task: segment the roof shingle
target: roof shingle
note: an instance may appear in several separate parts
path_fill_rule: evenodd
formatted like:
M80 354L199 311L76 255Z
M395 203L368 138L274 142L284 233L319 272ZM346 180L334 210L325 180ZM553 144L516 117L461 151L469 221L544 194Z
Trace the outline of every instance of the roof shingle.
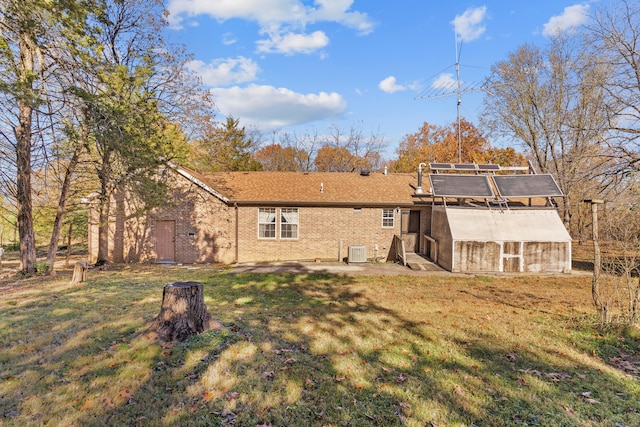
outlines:
M323 172L237 172L199 173L188 170L189 174L206 184L229 200L229 203L248 204L270 203L316 205L338 205L342 204L357 205L411 205L415 201L413 196L417 182L417 174L404 173L392 174L372 173L365 177L357 173Z

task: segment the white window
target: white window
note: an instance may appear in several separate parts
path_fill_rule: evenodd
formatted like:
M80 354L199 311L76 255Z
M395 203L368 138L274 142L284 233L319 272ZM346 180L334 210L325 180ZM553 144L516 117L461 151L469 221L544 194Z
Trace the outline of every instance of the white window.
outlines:
M393 209L383 209L382 212L382 227L385 228L394 228L395 222L395 210Z
M276 208L259 208L258 218L259 232L259 238L264 239L276 239Z
M281 239L298 239L298 224L299 226L298 208L282 208L280 217L280 235Z

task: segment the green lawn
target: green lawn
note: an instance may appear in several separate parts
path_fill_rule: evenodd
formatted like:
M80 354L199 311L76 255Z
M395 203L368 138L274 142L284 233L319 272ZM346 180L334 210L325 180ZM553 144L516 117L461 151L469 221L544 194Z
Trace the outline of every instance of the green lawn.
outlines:
M0 425L30 425L289 426L508 426L640 426L640 382L636 364L640 349L636 329L603 332L592 322L589 276L499 278L495 277L414 276L352 277L325 275L236 275L220 270L142 266L89 272L87 284L68 286L69 277L25 279L0 286ZM161 345L143 334L147 322L159 313L163 283L175 280L195 280L205 283L205 300L210 312L225 327L195 336L183 343Z

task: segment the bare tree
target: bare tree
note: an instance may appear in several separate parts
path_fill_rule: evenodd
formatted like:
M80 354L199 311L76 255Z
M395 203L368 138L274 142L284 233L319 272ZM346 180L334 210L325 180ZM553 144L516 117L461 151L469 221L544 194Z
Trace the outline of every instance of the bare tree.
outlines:
M605 244L606 250L600 261L600 269L601 273L594 277L593 295L595 304L603 323L636 324L640 319L640 224L637 220L638 212L640 205L637 192L629 190L617 200L608 203L601 227L601 236Z
M637 1L619 0L597 10L587 28L589 44L610 70L608 77L602 84L606 94L606 101L604 105L609 128L608 137L611 157L617 160L617 168L611 170L614 174L625 176L640 170L640 102L640 41L640 5Z
M609 166L609 158L601 155L604 148L601 143L608 128L606 117L603 111L604 97L602 82L606 80L609 69L593 57L581 43L581 39L560 34L544 49L528 44L520 47L505 60L494 65L487 87L488 95L484 101L483 123L497 135L511 138L523 145L539 171L554 174L564 194L562 209L565 224L570 230L572 214L581 198L577 193L588 183L599 192L609 184L602 178L602 171Z

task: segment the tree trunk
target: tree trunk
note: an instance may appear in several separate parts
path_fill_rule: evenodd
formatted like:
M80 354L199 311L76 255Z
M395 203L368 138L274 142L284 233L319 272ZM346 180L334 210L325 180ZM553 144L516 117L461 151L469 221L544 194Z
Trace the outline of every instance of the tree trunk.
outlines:
M33 110L32 103L33 91L30 79L34 69L34 50L27 35L23 34L19 43L20 51L20 82L25 86L23 95L18 102L18 124L15 129L17 172L16 181L18 218L18 228L20 243L21 270L26 274L33 274L35 270L36 255L34 226L32 213L31 160L32 136L32 118Z
M111 166L110 161L110 150L106 149L102 156L102 163L98 172L100 183L100 192L98 206L99 217L98 222L98 251L96 265L102 265L108 263L109 259L109 227L111 196L109 189L111 175L110 170Z
M49 266L49 272L53 274L58 244L62 228L71 186L72 177L76 168L82 148L82 142L76 142L76 147L67 167L59 198L59 204L57 210L50 242L47 255L47 263Z
M148 331L155 332L161 341L185 341L189 336L219 327L219 323L212 319L204 302L203 285L198 282L188 281L186 282L171 282L164 285L161 310L158 316L151 321Z
M75 263L72 279L70 283L72 285L78 284L86 281L86 275L88 267L86 262L83 261L79 261Z

